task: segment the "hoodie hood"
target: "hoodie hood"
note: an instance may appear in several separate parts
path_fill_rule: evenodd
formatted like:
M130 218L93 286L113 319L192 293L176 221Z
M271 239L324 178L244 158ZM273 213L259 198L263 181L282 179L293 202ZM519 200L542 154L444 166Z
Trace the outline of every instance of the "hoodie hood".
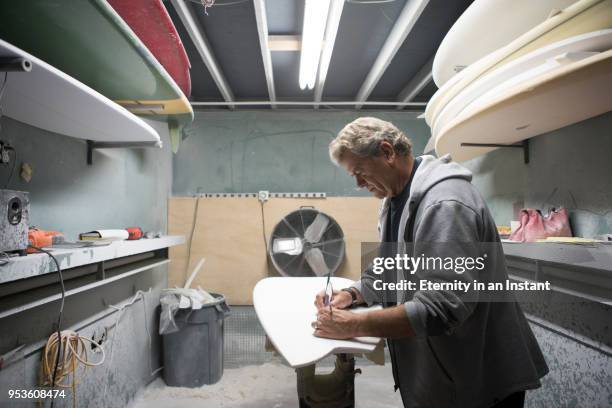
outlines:
M413 205L418 206L424 195L435 185L445 180L452 178L458 178L471 182L472 178L472 173L466 168L453 161L448 154L439 158L429 155L421 156L421 161L413 178L409 198L409 202Z
M451 157L447 154L439 158L429 155L425 155L421 156L421 161L412 180L408 201L404 208L400 222L400 229L398 237L404 237L406 222L410 215L412 209L416 209L425 195L432 187L441 182L448 179L455 178L463 179L469 182L472 180L472 173L466 168L452 161ZM381 209L379 213L379 235L381 242L386 233L386 224L385 220L387 216L390 202L390 198L385 198L381 205Z

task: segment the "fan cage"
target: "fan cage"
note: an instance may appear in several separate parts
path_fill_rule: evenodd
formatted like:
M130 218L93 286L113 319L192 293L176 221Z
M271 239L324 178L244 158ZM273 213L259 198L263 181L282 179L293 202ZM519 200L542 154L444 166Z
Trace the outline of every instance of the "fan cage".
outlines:
M282 276L297 277L311 277L318 276L312 269L306 260L305 254L311 244L307 243L304 237L307 228L320 213L330 220L319 242L313 246L321 249L324 260L332 275L341 267L345 257L345 245L343 231L334 218L313 208L300 208L284 217L273 229L268 246L269 250L268 254L275 268ZM304 249L299 255L291 255L281 252L273 253L274 240L278 239L297 238L302 240Z

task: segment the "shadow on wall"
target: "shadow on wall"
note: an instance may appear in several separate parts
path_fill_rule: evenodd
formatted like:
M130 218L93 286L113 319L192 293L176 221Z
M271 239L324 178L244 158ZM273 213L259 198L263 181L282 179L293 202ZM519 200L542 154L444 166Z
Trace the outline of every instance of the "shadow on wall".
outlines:
M517 213L524 205L524 188L528 170L526 164L524 164L522 152L517 149L500 149L468 161L463 164L473 172L473 183L478 189L487 203L493 217L498 225L510 225L510 221L516 218Z

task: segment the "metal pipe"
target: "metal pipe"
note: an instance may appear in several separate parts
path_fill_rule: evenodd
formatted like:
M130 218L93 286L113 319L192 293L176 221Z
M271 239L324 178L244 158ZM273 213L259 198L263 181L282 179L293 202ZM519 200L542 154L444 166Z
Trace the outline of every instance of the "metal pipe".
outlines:
M30 60L20 57L4 57L0 59L0 72L30 72L32 68L32 64Z
M171 2L194 44L197 50L204 62L224 99L228 102L234 101L234 96L210 48L210 46L202 30L187 3L183 0L171 0ZM233 107L232 103L227 105Z
M406 87L401 91L398 97L398 101L409 102L415 98L432 80L432 69L433 61L434 57L432 56L428 61L410 81ZM402 107L398 105L397 109L402 109Z
M288 106L309 106L318 105L341 106L349 106L358 104L372 106L398 106L425 107L427 103L421 102L407 102L385 101L366 101L362 102L356 101L274 101L241 101L225 102L221 101L207 102L199 102L195 101L190 104L194 107L203 106L225 106L229 105L242 106L265 106L274 104Z
M360 102L356 106L357 110L362 106L372 92L399 49L406 38L416 23L429 1L430 0L408 0L379 53L356 98Z

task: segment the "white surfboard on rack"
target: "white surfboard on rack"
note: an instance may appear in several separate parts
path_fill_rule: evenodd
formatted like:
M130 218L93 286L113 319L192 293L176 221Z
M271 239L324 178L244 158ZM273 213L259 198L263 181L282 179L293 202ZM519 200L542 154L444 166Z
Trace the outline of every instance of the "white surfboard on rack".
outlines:
M435 139L442 129L460 113L478 100L479 105L486 104L489 99L493 98L498 94L519 84L537 76L559 68L559 65L566 64L589 56L593 53L605 51L612 48L612 28L579 35L543 47L521 57L479 78L467 87L448 103L435 120L432 127L432 135Z
M458 72L484 56L504 46L547 19L551 14L567 7L577 0L475 0L459 18L448 32L441 43L434 60L432 71L433 79L437 86L441 87Z
M431 99L427 105L424 116L428 125L432 126L436 118L446 106L450 102L461 92L479 78L529 53L553 43L582 34L612 28L612 0L579 0L568 7L553 15L540 24L534 27L506 45L486 55L463 70L441 87Z
M273 345L292 367L296 368L313 364L331 354L340 353L366 353L374 350L381 339L374 337L363 337L347 340L338 340L315 337L311 325L316 319L317 312L314 302L316 294L325 288L327 278L317 277L271 277L259 281L253 290L253 301L255 310L261 324ZM335 290L350 286L354 282L344 278L334 277L331 284ZM380 305L369 308L360 308L354 311L358 312L381 309Z
M31 70L27 72L20 71L0 72L0 84L5 81L5 88L0 102L3 114L16 120L48 131L72 137L100 142L147 142L153 145L161 146L160 138L156 131L142 120L104 96L68 75L30 54L0 39L0 58L23 58L31 62Z
M468 106L441 131L436 141L436 151L438 155L450 154L457 161L464 161L496 149L492 147L461 146L465 143L488 144L513 144L534 136L555 130L604 113L612 111L612 93L609 88L612 83L612 50L603 52L558 64L556 68L531 77L525 75L525 80L509 88L502 85L481 97Z

